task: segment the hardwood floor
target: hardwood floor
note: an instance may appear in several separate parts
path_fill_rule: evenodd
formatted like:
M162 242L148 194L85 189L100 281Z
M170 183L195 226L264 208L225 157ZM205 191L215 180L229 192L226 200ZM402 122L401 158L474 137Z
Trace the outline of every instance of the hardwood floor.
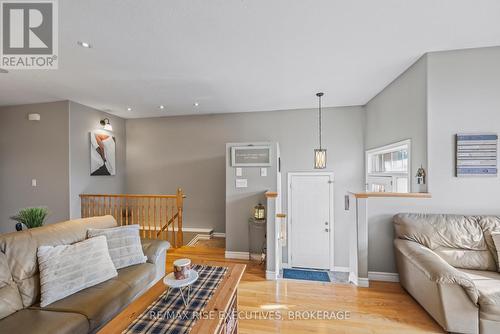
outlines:
M440 326L396 283L373 282L370 288L358 288L348 285L290 280L266 281L264 268L254 261L234 260L224 259L224 248L204 247L185 247L168 251L167 258L167 272L172 271L172 262L176 259L186 257L192 259L193 263L202 263L211 261L247 264L247 269L239 286L240 334L281 333L411 333L444 333ZM328 320L323 312L323 319L307 320L297 320L297 316L312 316L311 311L327 311ZM271 315L278 310L283 316L282 320L274 319L262 319ZM332 319L332 315L337 317L349 315L349 319L339 320Z

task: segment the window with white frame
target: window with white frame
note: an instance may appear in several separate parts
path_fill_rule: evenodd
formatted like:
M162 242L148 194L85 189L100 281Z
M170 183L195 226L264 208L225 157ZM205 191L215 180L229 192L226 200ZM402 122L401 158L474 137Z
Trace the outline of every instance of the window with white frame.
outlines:
M366 151L366 179L367 191L374 192L391 192L406 193L410 192L410 177L409 173L410 165L411 140L406 140L400 142L381 147Z

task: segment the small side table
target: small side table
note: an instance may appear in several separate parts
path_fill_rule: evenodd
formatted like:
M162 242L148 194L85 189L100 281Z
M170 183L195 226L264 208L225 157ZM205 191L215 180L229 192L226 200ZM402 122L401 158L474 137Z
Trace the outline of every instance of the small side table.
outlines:
M256 230L260 230L264 229L264 232L266 229L266 219L263 219L259 220L252 217L248 219L248 231L249 253L251 256L252 252L252 239L251 237L252 233L252 228ZM261 260L260 265L265 264L266 260L267 246L266 238L267 240L267 233L265 231L264 235L264 240L261 247Z
M176 280L173 272L164 277L163 282L168 288L167 295L171 289L179 289L183 302L186 307L189 305L191 296L191 285L198 280L199 276L197 271L191 269L189 272L189 277L185 279L180 280ZM187 299L185 296L185 290L187 290Z

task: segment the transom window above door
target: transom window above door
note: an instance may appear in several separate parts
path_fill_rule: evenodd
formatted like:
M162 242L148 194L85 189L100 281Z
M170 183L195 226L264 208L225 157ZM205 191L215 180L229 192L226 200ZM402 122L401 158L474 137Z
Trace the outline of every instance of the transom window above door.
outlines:
M411 139L376 148L366 151L366 190L372 192L391 192L406 193L410 192L410 177L409 172L411 148Z

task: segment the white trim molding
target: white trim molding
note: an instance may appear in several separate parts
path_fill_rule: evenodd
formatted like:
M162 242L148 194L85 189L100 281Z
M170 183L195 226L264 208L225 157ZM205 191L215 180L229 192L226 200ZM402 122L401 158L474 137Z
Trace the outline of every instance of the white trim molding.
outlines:
M188 246L193 246L200 240L207 240L211 239L211 236L208 234L197 234L185 245Z
M213 232L212 235L213 237L220 238L225 238L226 236L226 234L224 233L217 232Z
M335 272L350 272L350 268L348 267L338 266L334 266L334 268L333 268Z
M369 279L367 278L363 278L359 277L358 279L357 286L359 287L363 287L368 288L369 286Z
M399 276L397 273L379 272L370 272L372 271L368 272L368 280L371 281L375 281L394 282L399 282Z
M277 280L277 277L276 272L272 271L266 270L266 280Z
M229 251L225 251L225 258L234 259L238 259L249 260L250 257L249 252L243 252Z

